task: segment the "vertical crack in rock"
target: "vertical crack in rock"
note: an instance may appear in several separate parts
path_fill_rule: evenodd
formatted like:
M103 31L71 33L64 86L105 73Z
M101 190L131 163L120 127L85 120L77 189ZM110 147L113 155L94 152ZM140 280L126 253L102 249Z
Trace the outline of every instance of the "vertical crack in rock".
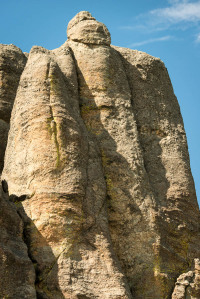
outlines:
M117 52L104 43L105 38L99 37L100 42L96 42L96 36L94 40L84 40L84 33L93 21L89 20L81 23L77 30L80 30L80 42L77 42L69 28L68 43L74 54L78 72L80 97L81 103L81 114L87 128L93 139L97 140L100 149L103 168L107 186L107 196L109 208L109 226L114 247L115 252L119 258L122 267L134 295L137 295L136 285L138 284L138 293L140 288L139 284L142 275L146 277L146 285L143 284L144 295L150 296L153 291L151 285L150 280L154 281L154 263L155 259L152 247L153 239L156 243L157 236L153 227L154 209L154 200L148 185L148 178L145 173L143 161L137 135L137 129L130 101L131 96L125 74ZM147 268L145 259L148 257L151 261ZM141 250L141 238L146 243ZM137 230L140 236L136 241ZM144 199L140 202L140 196ZM146 238L149 233L149 239Z
M87 231L92 229L96 227L100 224L101 227L102 231L108 239L109 245L109 250L111 250L111 258L112 258L116 268L114 272L119 271L122 276L122 286L124 286L126 293L125 297L121 295L119 298L132 298L129 287L122 271L119 261L115 252L113 252L112 240L110 238L109 227L108 229L107 218L104 225L103 226L99 223L102 222L102 217L108 217L107 210L107 206L108 202L107 201L108 195L105 189L104 199L103 199L101 204L95 214L95 218L91 225L89 223L89 227L86 227ZM81 116L87 129L89 142L90 143L94 144L97 152L99 157L98 159L101 164L100 166L99 164L100 169L104 170L103 163L101 148L99 147L99 143L95 136L91 133L91 128L89 127L82 114L85 107L87 111L90 109L98 111L98 108L92 106L88 109L82 104L80 94L80 85L81 83L78 76L80 104L80 110ZM91 184L91 168L89 171L87 167L87 172L89 172L88 176L88 180ZM76 66L77 67L77 62L72 49L71 50L73 59ZM103 177L103 181L106 187L108 185L106 180L105 173L104 173ZM93 188L96 194L97 191L97 182L95 182L95 183ZM107 296L112 298L114 293L110 291L107 295ZM101 109L110 109L106 106L101 105ZM91 157L91 152L89 149L89 161ZM91 186L88 186L88 189L91 189ZM75 69L77 69L77 76L78 74L78 68ZM116 296L115 294L116 298L118 298L117 294ZM91 243L89 244L93 247ZM113 272L113 277L115 276ZM103 286L104 282L102 282ZM93 148L92 151L94 150ZM93 169L92 172L94 171Z
M50 105L49 109L50 107L50 112L51 116L48 120L50 121L50 131L53 136L54 136L54 140L57 152L57 157L56 166L59 167L60 163L60 147L58 142L57 133L57 125L55 120L54 120L52 107Z
M34 257L31 252L31 240L30 235L27 228L29 225L27 221L28 221L28 219L23 207L23 201L24 201L28 198L32 198L26 195L17 196L13 194L12 194L10 195L9 196L9 201L13 203L15 205L16 209L16 211L21 220L22 224L22 238L27 247L27 254L29 258L32 263L35 274L34 287L35 285L35 294L37 289L37 284L40 279L39 278L40 274L38 271L38 267L37 260L34 259ZM23 292L21 295L22 297L26 295ZM4 185L6 184L4 179Z
M49 88L50 88L49 92L49 96L50 106L49 105L50 112L50 116L47 120L47 122L50 134L53 138L55 144L57 155L56 162L56 166L59 167L60 165L61 154L60 151L60 146L58 140L57 124L53 114L53 109L51 101L51 95L56 92L57 92L56 83L56 76L52 73L51 72L51 64L48 64L47 71L47 79L49 82Z
M180 114L176 99L171 101L174 120L170 118L171 103L166 103L167 96L172 90L170 81L165 74L165 70L158 60L144 54L125 49L121 51L116 47L117 52L123 55L127 50L129 61L133 56L133 61L129 62L132 72L127 66L119 65L114 72L115 65L119 64L119 56L109 49L109 45L103 42L102 36L99 37L100 42L96 42L96 38L88 40L85 33L90 28L91 20L84 20L78 25L76 31L74 25L72 32L69 25L68 31L69 45L73 51L77 66L80 85L81 113L88 130L92 134L98 139L102 155L103 166L107 184L107 191L110 199L109 220L113 219L113 224L110 220L111 234L115 248L134 294L138 296L143 288L143 296L152 296L156 298L165 298L166 294L170 297L177 274L186 269L192 259L189 252L193 251L195 247L188 229L191 223L170 203L171 197L175 197L181 208L184 203L185 191L176 195L176 187L182 185L179 173L175 174L175 169L170 173L170 168L173 163L175 150L171 156L165 154L168 148L176 148L178 132L174 130L177 126L180 133L180 148L183 141L182 151L185 156L180 161L187 177L185 187L191 190L194 206L190 211L195 217L193 224L194 231L198 233L198 208L190 171L187 175L187 148L184 144L184 130L181 126ZM119 222L118 208L122 214L128 216L129 212L123 209L122 199L126 193L128 207L133 207L135 203L144 218L148 220L147 228L150 223L148 235L140 238L138 243L134 240L135 248L131 250L133 241L127 245L133 257L128 261L128 255L124 248L129 241L120 234L120 230L115 222L118 218L118 225L124 225L124 216ZM145 198L142 194L138 194L139 189L137 185L137 193L128 195L128 179L125 190L122 186L122 181L126 176L124 172L123 178L119 178L119 170L123 169L123 164L131 165L126 169L133 169L130 162L136 161L141 161L141 170L137 169L137 173L130 182L134 183L138 174L140 178L139 183L141 190L148 195L140 205L138 197ZM127 150L126 141L127 136L130 132L128 121L126 127L126 136L123 136L123 122L119 127L117 122L122 116L128 120L129 111L128 104L131 98L134 104L133 108L136 118L131 121L131 126L134 131L130 137L130 145L136 140L138 157L125 154ZM141 228L143 222L134 223L136 217L129 217L132 228L127 234L130 238L132 232L137 237L137 228L144 235L146 228ZM120 138L123 139L123 150L114 161L112 156L115 148L115 142L111 148L112 138L116 143L118 152L120 152ZM166 126L172 122L172 131L167 134ZM136 63L141 75L138 79L138 72L134 71L134 64ZM127 112L122 113L123 99L125 101ZM140 276L148 277L146 287ZM151 244L144 246L145 239L151 240ZM149 274L145 274L146 263L149 267ZM157 80L161 80L160 89L156 86ZM143 252L140 247L141 242L147 251ZM178 148L176 160L180 157L180 149ZM158 104L153 102L153 93L156 93L155 98ZM169 227L168 214L173 222ZM124 68L128 77L128 82L123 73ZM130 226L126 223L122 233ZM128 92L128 84L132 90L129 96ZM118 174L114 171L116 165L118 165ZM117 204L117 197L121 200L120 205ZM192 255L194 257L199 255L198 251ZM141 91L146 97L142 100ZM145 100L148 108L144 109ZM122 157L126 159L118 163ZM149 255L151 255L151 263L149 263ZM120 251L120 241L123 247ZM117 132L121 132L119 139ZM168 191L168 198L164 195ZM143 147L140 152L140 143ZM196 234L193 240L198 239ZM121 87L120 93L117 86ZM137 92L137 97L132 96ZM167 139L169 144L164 144ZM175 177L172 181L170 177ZM120 79L118 82L117 75Z

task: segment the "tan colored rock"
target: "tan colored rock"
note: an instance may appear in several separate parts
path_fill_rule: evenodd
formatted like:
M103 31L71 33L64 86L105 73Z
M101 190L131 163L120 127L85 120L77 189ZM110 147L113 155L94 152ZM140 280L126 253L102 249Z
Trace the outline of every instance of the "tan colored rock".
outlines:
M144 296L155 296L155 292L160 298L159 290L154 290L151 285L155 285L154 276L154 258L153 245L159 237L154 227L155 209L155 202L150 189L149 184L144 165L141 149L138 140L138 135L137 128L131 104L131 93L119 54L114 50L107 46L90 46L80 43L72 42L68 42L73 51L77 64L81 105L81 115L92 138L98 142L101 152L101 158L107 185L107 197L109 208L109 226L112 240L115 251L120 260L124 272L129 281L130 289L137 294L136 288L142 290Z
M20 49L13 45L6 45L0 44L0 174L3 168L4 162L4 155L6 147L8 134L10 117L15 97L19 82L20 77L23 70L26 62L26 58L23 53Z
M97 21L92 17L90 13L86 11L81 11L83 12L78 13L69 23L67 30L67 35L69 40L80 42L87 44L95 44L110 45L111 41L110 34L107 28L104 24Z
M195 263L194 268L195 268L194 271L194 278L193 283L190 284L191 288L190 292L191 298L192 299L196 299L200 298L200 259L195 259L194 262Z
M26 61L26 57L20 49L13 45L8 45L0 44L0 119L1 119L9 123L10 118L13 105L21 74L24 68Z
M21 201L19 212L25 223L25 232L32 261L36 264L37 279L36 284L37 295L43 298L80 298L84 295L88 298L98 298L99 294L105 298L131 298L125 280L113 252L109 234L105 201L106 193L106 185L104 180L98 148L94 140L90 139L79 112L78 89L75 67L70 50L66 44L57 50L49 51L39 47L35 47L31 50L26 67L21 78L13 110L3 177L8 183L10 198L15 201Z
M157 211L156 223L160 234L160 239L155 248L158 259L156 264L158 278L163 286L165 292L173 287L174 280L179 274L187 270L194 258L200 256L200 241L199 234L200 230L199 211L195 191L194 184L190 168L188 150L185 132L179 106L172 87L168 73L162 61L145 53L122 48L114 47L122 55L122 59L127 75L132 96L132 104L136 119L140 141L143 151L144 164L148 175L150 184L156 201Z
M23 220L25 240L29 250L29 255L36 270L36 281L35 286L38 298L74 299L87 298L121 299L125 298L148 299L170 299L173 291L179 299L187 293L196 296L199 291L199 265L196 259L196 272L190 271L193 259L200 257L199 212L190 167L185 133L179 107L166 68L160 60L145 53L117 47L110 47L110 34L105 26L94 19L89 12L81 12L70 21L67 29L68 41L58 49L49 51L41 47L33 47L20 80L11 119L11 124L5 158L5 164L2 176L4 189L7 183L10 199L17 204L18 212ZM174 291L177 276L179 278Z
M11 299L25 298L36 299L36 295L34 283L35 283L35 271L32 263L28 256L28 251L26 246L23 240L23 224L22 220L17 213L14 204L10 203L4 192L0 189L0 256L0 298L13 298Z
M199 259L195 259L194 262L194 271L189 271L188 273L184 273L179 276L177 280L175 288L172 295L172 299L186 299L184 298L199 299L200 297L200 261Z

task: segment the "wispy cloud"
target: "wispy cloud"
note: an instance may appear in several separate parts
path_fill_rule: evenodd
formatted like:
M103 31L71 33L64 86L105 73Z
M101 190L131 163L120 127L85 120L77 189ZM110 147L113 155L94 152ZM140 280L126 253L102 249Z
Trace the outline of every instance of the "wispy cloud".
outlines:
M200 0L196 1L182 0L168 0L168 5L165 7L151 10L144 14L140 15L135 18L133 26L124 26L120 29L127 30L138 30L142 33L145 34L157 32L163 32L167 30L173 30L174 32L173 34L179 30L184 30L189 28L193 28L199 31L200 21ZM162 42L162 37L153 38L142 42L135 43L135 45L143 45L150 42L155 42L161 40ZM199 43L199 35L197 40Z
M200 32L197 36L196 41L198 43L200 43Z
M161 37L148 39L140 42L136 42L131 44L131 45L128 46L131 48L141 46L147 44L157 42L167 41L173 38L173 37L169 35L167 36L163 36Z
M196 22L200 21L200 1L195 2L179 1L173 1L174 3L169 7L157 9L150 11L149 13L152 17L153 18L158 18L157 22L163 23L164 22L168 22L173 24L183 22Z

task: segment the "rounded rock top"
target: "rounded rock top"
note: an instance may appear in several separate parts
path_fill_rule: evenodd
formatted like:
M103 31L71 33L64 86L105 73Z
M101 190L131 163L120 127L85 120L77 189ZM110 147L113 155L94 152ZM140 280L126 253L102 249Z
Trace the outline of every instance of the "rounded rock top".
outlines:
M85 11L80 11L69 23L67 29L67 34L68 40L79 42L87 44L108 45L110 45L111 41L110 33L109 32L107 28L103 23L96 21L96 20L89 12Z

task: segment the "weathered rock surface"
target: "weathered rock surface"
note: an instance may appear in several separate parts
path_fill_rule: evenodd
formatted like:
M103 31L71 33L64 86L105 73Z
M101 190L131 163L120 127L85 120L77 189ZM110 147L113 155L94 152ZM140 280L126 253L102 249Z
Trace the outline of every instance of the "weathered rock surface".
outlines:
M107 199L109 207L109 226L114 248L121 262L122 267L129 281L132 291L135 290L136 282L140 284L141 278L145 276L145 283L143 280L143 292L147 292L148 296L154 293L151 286L154 279L154 254L152 250L153 243L155 243L158 236L154 228L155 208L155 202L149 184L144 166L142 154L138 139L138 135L136 123L131 103L131 93L119 54L114 50L107 46L90 46L73 42L69 42L70 47L72 48L77 65L79 83L81 110L82 117L93 139L97 140L99 145L104 172L107 185Z
M184 273L182 274L178 277L174 291L172 295L172 299L183 299L187 298L196 299L200 298L200 261L199 259L195 259L194 264L194 271L189 271L188 273Z
M145 168L147 173L156 204L157 211L155 220L159 235L159 240L156 242L154 247L157 258L155 264L155 272L163 287L164 292L172 288L174 281L178 274L188 267L192 262L191 257L199 256L200 243L199 234L199 212L192 175L191 176L187 144L184 128L179 106L176 98L166 69L161 60L141 52L115 47L116 50L122 55L123 61L132 95L132 101L133 109L136 119L140 143L142 148Z
M160 60L145 53L117 47L110 46L110 34L105 25L97 21L87 12L81 12L70 21L67 29L68 41L58 49L50 51L40 47L33 47L20 79L13 109L2 177L4 189L8 185L10 200L16 203L17 211L24 223L24 241L28 247L29 256L35 266L36 274L35 288L38 298L114 298L161 299L171 298L174 289L174 294L184 293L175 287L176 278L182 275L178 282L184 292L186 288L181 283L187 275L192 294L199 294L199 270L196 259L196 272L185 273L189 271L194 258L200 258L199 213L193 180L190 169L186 138L179 107L166 68ZM27 298L24 292L20 297L15 298Z
M93 44L110 45L111 41L110 33L109 32L107 28L104 24L97 21L93 18L89 12L83 11L79 13L69 22L67 30L67 35L69 40L71 40L87 44Z
M4 160L4 155L6 147L9 127L9 123L12 109L18 86L21 74L24 68L26 61L26 57L20 49L13 45L6 45L0 44L0 173L2 172Z
M28 251L26 246L23 240L23 224L22 220L16 211L14 204L10 203L2 190L0 190L0 229L1 227L0 239L0 298L27 298L34 299L36 298L35 285L35 272L34 267L31 261L28 256Z
M100 294L105 298L129 298L129 293L125 286L124 278L115 260L110 241L106 212L106 186L103 175L99 152L94 140L89 137L79 112L78 89L75 67L69 47L65 45L59 49L52 52L39 47L34 47L31 51L26 67L21 78L12 114L10 134L3 177L8 181L10 197L18 196L17 200L26 196L19 211L25 223L25 230L31 258L36 264L37 279L36 288L38 295L43 298L79 298L84 295L90 298L97 298ZM93 189L97 187L98 193Z

